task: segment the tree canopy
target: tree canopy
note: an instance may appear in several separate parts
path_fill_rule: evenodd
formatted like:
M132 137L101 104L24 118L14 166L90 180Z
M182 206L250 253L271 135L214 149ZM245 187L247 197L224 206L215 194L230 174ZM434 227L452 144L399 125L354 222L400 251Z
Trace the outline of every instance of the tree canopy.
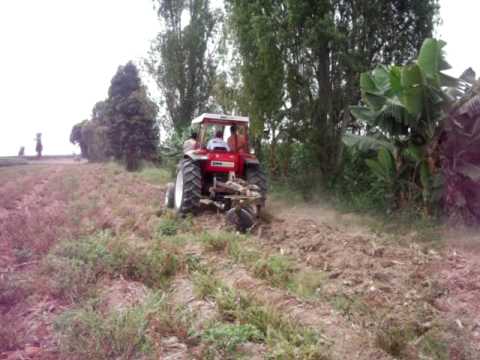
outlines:
M229 16L242 60L241 72L245 91L249 100L245 109L260 129L265 124L270 133L269 137L274 144L279 135L290 141L306 142L311 145L314 156L323 173L335 173L341 152L341 137L345 129L351 122L348 107L359 101L359 73L378 63L404 63L411 59L426 37L431 36L438 9L437 0L417 1L393 1L313 0L309 1L283 0L268 0L252 2L237 0L227 0Z
M135 170L139 165L141 159L156 159L159 139L159 130L156 117L158 110L157 105L149 99L146 89L142 84L137 68L132 62L128 62L125 66L120 66L111 81L107 99L96 103L93 108L91 120L85 120L75 125L72 129L69 141L80 145L83 156L93 161L102 161L112 156L118 160L125 161L128 170Z
M214 45L217 26L221 18L220 13L211 11L209 0L171 0L167 1L157 0L156 4L159 18L164 28L152 43L151 49L146 64L150 73L155 79L164 97L164 102L167 112L167 121L173 125L176 131L180 131L186 128L193 117L207 110L211 104L211 97L212 89L215 79L217 62ZM188 18L188 23L182 24L184 18Z

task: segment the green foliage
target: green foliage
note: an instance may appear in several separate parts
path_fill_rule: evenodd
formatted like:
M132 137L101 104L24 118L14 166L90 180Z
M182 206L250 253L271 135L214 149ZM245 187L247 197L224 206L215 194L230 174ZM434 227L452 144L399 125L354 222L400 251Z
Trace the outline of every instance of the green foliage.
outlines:
M269 358L276 359L329 359L328 353L325 348L320 332L300 326L290 319L272 308L258 304L224 285L211 274L207 273L194 277L195 289L216 302L218 309L224 320L246 325L257 330L260 336L257 340L264 339L269 347ZM239 330L233 330L229 332L236 332Z
M254 275L260 278L265 279L270 282L274 286L285 286L292 278L294 271L293 265L291 263L286 257L279 255L275 255L267 258L258 260L254 267Z
M229 242L229 237L234 236L225 232L213 233L209 233L207 232L201 235L200 241L205 245L208 250L215 251L222 251L226 249Z
M154 159L156 156L157 147L159 139L159 132L156 117L158 110L157 105L149 99L145 88L142 84L136 67L131 61L124 66L120 66L112 79L107 102L106 114L108 118L108 134L113 156L119 160L125 160L127 170L136 170L139 168L141 159Z
M415 335L413 329L405 324L400 324L396 322L391 323L390 321L385 321L387 322L382 323L377 330L376 337L376 345L387 352L395 357L399 357L405 354L408 343L415 338Z
M271 167L276 168L275 157L278 144L307 143L313 150L314 165L323 173L325 179L334 176L339 168L341 157L341 137L351 118L345 112L349 105L357 102L359 97L358 82L358 72L365 71L373 64L394 62L403 63L412 58L424 38L431 36L438 7L438 0L404 3L400 6L393 6L389 1L363 1L360 7L357 1L294 1L290 0L250 2L239 0L228 0L226 3L232 29L242 61L240 70L243 83L241 90L241 112L250 114L256 144L263 135L264 127L268 132L268 142L272 148ZM372 105L377 101L375 94L368 95ZM365 86L370 79L363 77L361 83ZM386 73L378 75L386 79ZM316 176L317 181L322 179Z
M44 263L43 271L49 275L50 283L50 288L55 294L71 301L75 301L95 291L95 285L97 280L102 276L108 274L112 274L114 270L115 259L107 249L107 245L110 238L110 233L101 233L78 239L61 242L51 250Z
M166 286L169 282L172 276L176 274L182 264L175 248L158 241L153 246L146 248L133 248L127 244L117 241L110 247L115 260L114 264L116 271L120 273L127 278L137 281L140 281L150 287L159 288Z
M75 301L95 292L95 285L102 276L112 276L119 273L126 278L142 282L151 287L160 287L165 286L173 275L175 275L181 265L181 262L174 247L158 241L152 246L147 248L137 248L121 238L113 238L110 233L104 232L81 238L62 242L51 251L44 264L44 272L50 276L50 289L57 295Z
M216 72L216 59L208 50L211 42L215 40L217 26L221 19L220 14L210 11L210 0L195 0L188 2L182 0L162 1L157 0L157 10L164 29L152 43L149 58L146 63L149 72L155 79L165 98L165 103L168 115L164 125L173 125L175 130L179 133L188 126L192 118L208 109ZM185 14L189 15L189 24L181 24Z
M84 138L83 137L83 127L88 123L88 119L74 125L71 131L70 138L70 142L73 144L77 144L80 146L81 152L81 156L85 158L88 158L88 144Z
M158 229L160 234L164 236L173 236L177 234L178 228L178 224L175 220L171 219L162 219L161 223L159 225Z
M195 286L195 291L200 298L205 299L213 297L218 289L221 288L222 284L218 279L208 272L202 271L198 271L193 273L193 277L192 279Z
M451 102L446 86L458 86L459 82L441 72L449 67L444 58L443 52L444 42L433 39L425 39L417 59L413 64L402 66L377 66L373 71L362 74L360 82L363 105L351 107L351 113L356 119L364 124L375 137L350 135L343 140L347 146L354 147L358 150L354 155L364 159L370 171L377 178L372 186L378 186L384 197L388 208L400 207L421 201L425 209L432 212L438 204L441 187L441 179L437 173L435 136L445 116L445 112ZM376 158L371 157L372 150L377 153Z
M446 340L442 334L437 331L433 330L425 334L421 340L420 345L423 354L425 354L431 358L437 360L448 360L449 358L448 344Z
M162 310L163 297L155 294L149 297L144 304L119 312L103 314L96 309L94 301L88 302L85 306L67 311L59 316L54 325L60 339L60 350L66 358L102 359L113 358L126 359L144 356L150 352L152 347L152 342L149 336L149 329L152 316Z
M125 161L127 170L137 170L140 166L140 159L157 160L157 148L159 140L159 130L156 118L158 110L157 105L149 99L146 89L142 84L137 68L132 62L128 62L125 66L120 66L111 81L107 99L96 103L92 111L92 119L83 121L75 125L72 129L70 137L71 142L80 146L82 155L91 161L104 161L112 156L118 160Z
M210 345L224 353L233 353L236 349L238 345L249 341L254 342L262 341L264 337L260 331L250 324L221 324L216 324L205 331L202 335L202 340Z
M108 122L106 116L106 101L98 101L92 109L92 116L91 120L85 120L73 126L70 136L70 142L77 144L80 146L82 157L86 158L90 161L104 161L108 159L111 154L110 142L107 135L108 127Z
M444 115L443 110L449 99L441 87L455 84L454 80L441 72L449 68L444 58L442 49L446 43L433 39L426 39L421 48L416 63L403 66L377 66L373 71L362 74L360 84L363 101L366 106L355 106L351 108L352 114L358 119L373 127L378 127L382 132L391 136L406 136L410 138L420 137L423 141L428 143L432 138L436 128Z

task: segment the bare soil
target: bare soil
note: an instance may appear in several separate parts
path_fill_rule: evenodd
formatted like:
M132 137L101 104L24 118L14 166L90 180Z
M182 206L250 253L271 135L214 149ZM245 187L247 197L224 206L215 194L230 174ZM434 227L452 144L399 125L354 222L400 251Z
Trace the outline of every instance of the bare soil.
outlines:
M261 221L251 234L256 245L265 256L279 254L290 257L298 271L313 271L322 274L322 283L315 298L304 299L283 288L274 287L261 280L240 264L234 264L223 254L206 253L201 247L188 248L211 264L222 281L259 302L270 305L306 327L321 328L332 349L332 359L386 359L394 357L381 346L378 337L399 328L409 332L406 348L399 356L409 359L480 359L480 252L475 245L466 246L460 233L446 232L441 244L434 246L372 232L361 216L341 213L320 205L290 205L278 202L270 204L268 221ZM60 355L53 325L55 317L73 304L50 291L41 269L42 260L56 243L67 238L74 238L106 229L142 246L150 241L154 234L163 203L164 187L147 184L140 178L103 165L57 164L0 168L0 324L0 359L58 359ZM101 306L110 311L118 311L142 302L149 290L144 284L121 279L104 279ZM199 330L217 316L215 304L198 298L187 274L178 274L171 286L171 300L199 315L193 325ZM198 358L198 349L177 336L159 336L159 357L167 359ZM192 233L224 229L223 215L207 210L193 220ZM438 335L437 341L446 344L447 351L441 355L421 352L423 344L433 331ZM264 358L266 348L246 344L245 352L252 358ZM468 245L480 240L473 234Z

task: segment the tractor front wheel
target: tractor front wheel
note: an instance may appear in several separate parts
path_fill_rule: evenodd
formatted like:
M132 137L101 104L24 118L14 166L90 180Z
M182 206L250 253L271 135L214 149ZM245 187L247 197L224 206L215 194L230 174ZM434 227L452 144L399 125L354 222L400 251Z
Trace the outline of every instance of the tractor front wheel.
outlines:
M201 188L202 183L201 178L201 170L197 163L196 163L190 159L183 159L178 169L175 187L175 197L174 195L175 208L177 212L183 214L196 212L200 206Z

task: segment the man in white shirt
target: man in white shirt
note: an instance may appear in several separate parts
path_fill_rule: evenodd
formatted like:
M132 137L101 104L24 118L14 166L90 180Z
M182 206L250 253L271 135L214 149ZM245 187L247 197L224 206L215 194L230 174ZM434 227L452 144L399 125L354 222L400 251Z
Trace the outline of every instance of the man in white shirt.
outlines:
M216 148L221 148L227 150L225 151L230 151L230 149L227 143L223 139L223 132L221 131L217 131L214 138L213 138L208 142L207 147L208 150L213 150Z

